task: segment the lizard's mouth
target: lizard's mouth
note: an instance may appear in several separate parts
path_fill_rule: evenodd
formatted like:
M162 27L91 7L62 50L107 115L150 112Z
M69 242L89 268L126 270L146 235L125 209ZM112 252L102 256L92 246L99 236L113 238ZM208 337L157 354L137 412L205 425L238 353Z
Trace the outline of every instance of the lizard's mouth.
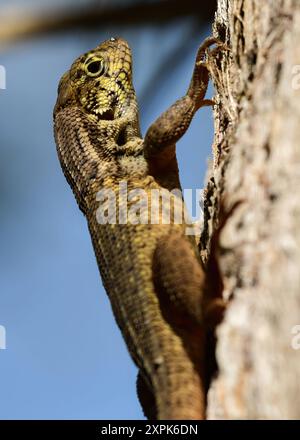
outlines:
M95 112L99 120L114 120L114 111L113 109L101 110L103 109L99 109L95 111Z
M106 120L113 120L114 118L114 111L111 109L105 111L100 115L99 119Z

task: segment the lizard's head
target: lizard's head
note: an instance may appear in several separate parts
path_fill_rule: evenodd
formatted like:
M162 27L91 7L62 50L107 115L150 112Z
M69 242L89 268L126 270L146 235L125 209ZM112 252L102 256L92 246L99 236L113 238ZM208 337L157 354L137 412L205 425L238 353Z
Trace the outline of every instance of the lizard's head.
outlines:
M112 38L105 41L94 49L84 54L74 61L69 71L64 74L60 81L56 106L57 109L70 105L79 105L86 113L94 115L99 119L111 120L121 117L133 98L135 101L135 93L132 84L132 64L131 51L126 41L120 38Z

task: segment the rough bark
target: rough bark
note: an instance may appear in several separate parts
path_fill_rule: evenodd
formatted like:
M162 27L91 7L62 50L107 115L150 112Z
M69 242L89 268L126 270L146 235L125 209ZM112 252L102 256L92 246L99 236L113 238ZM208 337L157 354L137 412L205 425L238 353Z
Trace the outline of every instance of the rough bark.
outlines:
M231 48L217 55L211 68L216 90L214 157L214 166L208 178L205 205L205 223L201 241L201 251L204 259L209 261L208 250L212 242L211 255L217 262L221 279L223 297L229 302L223 322L218 326L216 350L217 371L209 387L207 415L208 419L231 418L261 419L300 418L300 353L292 333L300 323L300 91L296 65L300 65L300 0L219 0L214 26L214 34Z

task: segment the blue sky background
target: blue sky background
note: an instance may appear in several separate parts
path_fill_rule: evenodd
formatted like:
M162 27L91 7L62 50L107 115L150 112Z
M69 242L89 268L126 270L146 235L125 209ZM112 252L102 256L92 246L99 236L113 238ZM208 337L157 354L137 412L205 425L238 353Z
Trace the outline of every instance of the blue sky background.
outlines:
M209 28L197 32L193 18L179 20L169 25L140 27L136 29L99 27L99 31L87 33L76 31L19 43L0 54L0 64L5 65L7 77L7 90L0 90L0 213L0 325L5 325L7 337L7 350L0 350L0 378L1 384L0 419L139 419L143 417L135 392L136 369L128 355L100 279L85 219L79 210L61 171L56 153L52 130L52 112L59 78L76 57L110 36L121 36L129 41L133 51L134 63L134 82L140 106L142 133L164 109L185 93L189 82L198 45L209 32ZM183 188L202 188L213 135L212 109L204 108L198 112L188 132L178 144L178 155ZM153 82L158 66L162 65L172 51L180 60L176 69L172 68L160 83ZM189 38L188 49L180 50L181 42Z

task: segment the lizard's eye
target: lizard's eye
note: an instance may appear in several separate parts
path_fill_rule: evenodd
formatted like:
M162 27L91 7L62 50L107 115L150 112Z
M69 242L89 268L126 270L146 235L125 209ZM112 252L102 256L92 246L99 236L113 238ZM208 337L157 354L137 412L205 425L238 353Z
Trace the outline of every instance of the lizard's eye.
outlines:
M95 58L91 58L93 59L88 60L85 66L86 73L90 76L95 77L95 76L99 76L103 74L105 70L104 62L103 59Z

